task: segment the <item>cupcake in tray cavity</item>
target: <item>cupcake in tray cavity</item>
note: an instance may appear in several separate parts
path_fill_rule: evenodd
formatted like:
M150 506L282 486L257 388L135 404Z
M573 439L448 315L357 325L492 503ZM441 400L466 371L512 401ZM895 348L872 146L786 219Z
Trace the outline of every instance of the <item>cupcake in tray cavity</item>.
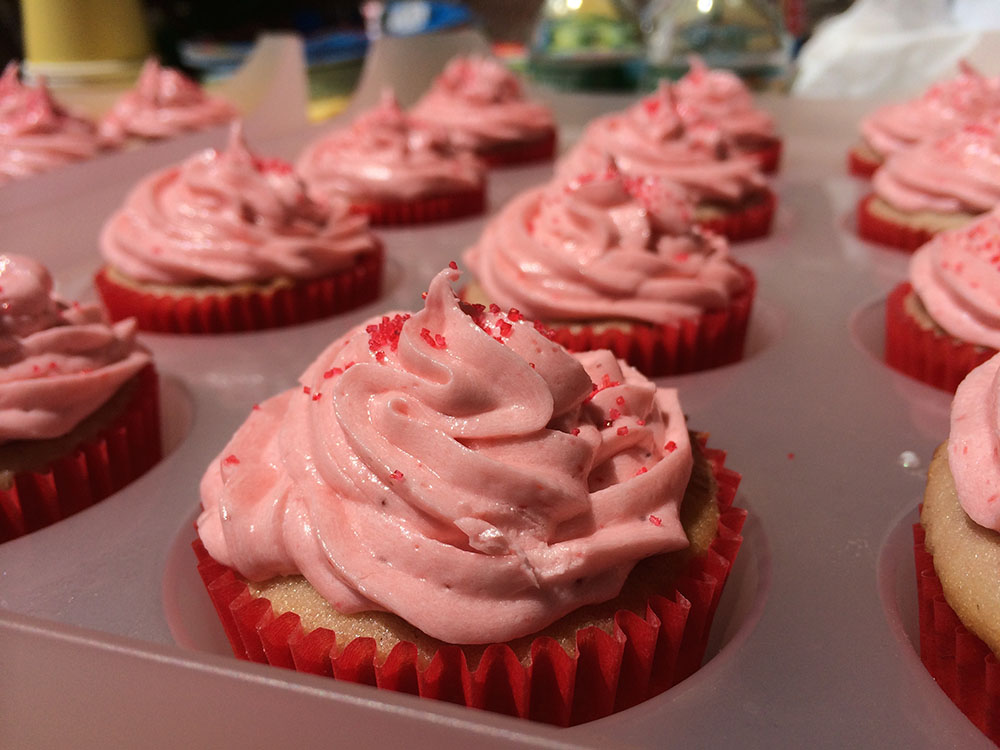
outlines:
M678 102L672 87L664 81L657 91L624 112L601 117L590 124L577 144L559 163L557 170L561 177L570 179L579 175L600 170L610 155L624 174L635 177L650 176L662 177L681 185L695 203L695 220L702 226L734 240L751 239L769 234L777 200L753 157L737 153L730 138L718 126L701 119L694 125L686 124L678 109Z
M138 477L159 460L161 453L157 378L148 352L137 344L132 319L109 325L96 305L67 304L53 294L51 276L41 264L22 256L0 254L0 422L0 543L54 523L101 500Z
M654 696L699 668L710 622L739 544L744 513L730 506L740 477L723 466L723 455L689 434L675 391L658 387L607 351L571 355L524 320L460 302L448 286L459 274L445 271L432 280L423 310L376 319L336 341L305 371L298 386L259 405L209 468L201 484L203 511L198 520L199 569L237 656L562 725L594 719Z
M50 171L64 165L89 159L106 149L109 144L100 136L96 124L87 119L71 113L54 101L43 81L35 86L24 85L19 79L17 63L10 62L0 77L0 186L12 180L28 177Z
M528 99L524 94L519 79L500 62L489 58L472 56L453 59L411 111L414 121L427 128L439 131L455 148L471 150L491 167L549 160L553 158L556 148L557 133L552 113L547 105Z
M382 244L369 232L366 217L352 213L344 200L313 201L290 165L278 159L259 159L246 148L240 125L235 124L226 150L205 150L182 163L146 177L132 191L121 208L105 224L100 239L100 250L107 264L94 279L99 293L113 320L134 316L143 330L182 333L217 333L253 330L289 325L325 317L373 300L379 292L383 259Z
M897 286L889 295L886 316L886 361L893 367L928 384L950 391L954 390L970 371L994 355L1000 347L1000 207L965 227L940 234L920 248L910 260L909 281Z
M907 251L915 250L939 232L959 227L1000 204L1000 112L994 116L965 125L958 131L942 138L925 142L891 157L873 178L873 192L861 199L857 208L857 227L862 238Z
M140 142L161 139L226 123L238 116L234 106L224 99L208 95L199 85L175 69L161 66L154 57L146 61L134 88L123 95L99 123L100 133L107 141L120 144L130 139Z
M868 178L890 157L925 140L943 137L958 129L964 124L993 112L1000 112L1000 79L984 77L963 60L958 75L952 79L938 83L921 96L912 100L883 106L863 120L860 127L861 139L848 153L848 166L850 173Z
M469 151L455 148L443 134L420 127L402 111L393 93L387 90L377 106L359 116L348 126L330 132L307 147L298 159L297 166L313 195L320 199L337 198L348 201L354 211L367 215L374 224L413 224L450 219L482 213L485 206L485 165Z
M920 659L947 695L993 742L1000 744L1000 667L996 658L1000 651L1000 592L997 585L997 571L1000 565L1000 427L996 405L1000 391L1000 356L995 356L975 370L959 385L952 407L949 440L938 448L930 465L920 522L914 526L920 626Z
M625 177L611 161L600 172L585 174L522 193L488 224L480 240L463 257L478 280L463 291L465 300L498 306L541 323L554 339L573 352L608 348L647 375L679 374L736 362L742 355L755 289L754 273L730 259L726 238L704 230L693 223L694 208L682 189L658 177Z

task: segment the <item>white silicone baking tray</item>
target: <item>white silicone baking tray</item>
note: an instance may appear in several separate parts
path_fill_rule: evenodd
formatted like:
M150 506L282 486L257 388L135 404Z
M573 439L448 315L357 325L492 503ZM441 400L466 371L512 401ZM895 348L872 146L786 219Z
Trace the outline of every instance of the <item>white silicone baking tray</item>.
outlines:
M290 385L325 344L368 316L395 308L414 309L430 277L478 237L486 218L383 233L390 260L383 298L352 314L280 331L215 337L143 336L162 373L167 456L151 472L115 496L63 522L0 546L0 746L7 747L422 747L898 747L925 748L990 746L926 675L915 652L916 605L910 533L932 449L946 436L949 397L891 372L880 362L885 292L905 275L906 256L863 243L852 234L853 205L865 186L844 173L843 157L867 104L769 100L786 139L783 173L774 181L781 203L772 237L738 246L733 253L757 272L760 287L746 360L732 367L661 381L679 387L691 427L711 433L710 445L729 451L729 465L744 475L737 502L750 510L743 548L716 619L708 662L697 674L654 700L599 721L567 730L239 661L231 654L198 579L190 546L199 477L254 403ZM130 185L120 180L19 212L0 212L2 250L33 255L51 265L63 294L93 299L89 278L99 265L95 242L102 221L120 202ZM628 97L552 95L566 146L591 117L628 104ZM491 175L490 214L518 191L549 177L549 166L498 171ZM312 127L287 137L251 143L258 149L291 158L316 131ZM150 152L133 166L153 169L159 158Z

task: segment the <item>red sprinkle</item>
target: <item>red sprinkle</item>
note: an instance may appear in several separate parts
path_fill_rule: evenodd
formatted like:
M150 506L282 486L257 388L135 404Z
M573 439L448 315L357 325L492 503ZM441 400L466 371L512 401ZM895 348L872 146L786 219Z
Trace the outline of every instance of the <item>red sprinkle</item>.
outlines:
M625 400L623 396L620 396L616 398L616 404L620 405L621 406L625 404Z
M513 327L510 323L505 320L498 320L498 326L500 330L501 336L505 337L509 337L511 335Z
M662 524L662 520L656 516L651 514L649 517L649 521L655 526L660 527Z
M627 426L623 426L619 428L618 427L617 434L620 436L624 436L628 434L628 428Z
M621 416L621 412L617 409L612 408L609 413L609 420L613 421L617 420Z
M663 448L669 453L673 452L678 448L675 442L671 440Z
M435 334L434 339L436 347L440 349L445 349L447 345L446 340L444 336L440 334Z
M532 369L536 369L536 366L534 362L529 362L529 364Z
M236 465L240 464L240 460L238 458L235 454L230 454L222 460L225 465Z
M398 470L394 470L390 476L390 478L399 481L403 480L404 476L402 472Z
M324 372L323 376L325 379L329 379L335 376L343 373L343 369L335 367Z
M388 346L391 351L396 351L403 324L410 318L409 314L400 315L398 314L390 318L384 315L379 323L368 325L365 330L369 335L369 350L373 352Z
M636 471L634 476L638 476L644 474L648 472L647 468L643 466L644 467L641 467Z
M451 269L455 270L459 269L458 268L456 261L452 260L453 261L450 261L448 265Z
M312 400L315 401L321 400L320 399L322 395L322 392L318 392L312 395Z
M494 314L498 314L501 312L501 308L496 304L494 303L490 303L489 308L490 312Z
M253 411L259 411L261 408L259 404L254 404L252 408Z
M646 421L642 419L637 419L636 422L638 426L644 426L646 425Z
M508 319L513 322L518 322L524 319L524 317L517 308L511 308L508 312Z
M385 362L385 355L384 351L380 350L375 353L375 360L381 364Z
M427 292L422 292L421 295L422 299L426 299L428 295Z
M303 386L303 393L307 394L307 395L311 393L311 388L308 386Z
M581 433L579 428L574 428L570 431L572 435L577 436Z

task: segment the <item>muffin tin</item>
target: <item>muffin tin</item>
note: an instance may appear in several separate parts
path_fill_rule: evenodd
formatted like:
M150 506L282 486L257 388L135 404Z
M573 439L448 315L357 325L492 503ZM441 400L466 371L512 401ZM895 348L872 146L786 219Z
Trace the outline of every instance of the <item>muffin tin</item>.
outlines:
M697 674L655 699L602 720L563 730L488 713L238 661L233 658L196 573L191 544L201 474L255 402L289 386L326 343L366 318L393 309L414 309L431 276L476 239L486 218L382 232L389 258L384 295L374 304L332 319L278 331L211 337L143 335L162 375L167 456L153 470L112 498L53 526L0 546L0 744L9 747L140 745L146 747L388 746L569 747L990 747L923 671L914 648L917 615L910 531L933 447L946 436L949 396L893 373L880 362L885 295L905 274L908 255L866 244L853 235L853 207L866 185L846 175L844 157L868 103L768 100L785 137L785 160L775 186L781 202L772 236L736 246L733 255L755 269L760 286L745 360L731 367L658 381L678 388L692 428L711 432L710 445L729 451L728 465L744 475L736 503L750 510L744 544L717 615L707 662ZM4 250L32 255L50 265L63 295L93 299L90 277L100 264L95 245L102 220L121 202L132 181L121 179L81 192L62 184L57 198L17 211L0 209ZM548 94L561 124L564 149L592 117L632 101L622 97ZM517 192L549 177L551 165L492 172L490 214ZM175 157L153 149L121 155L121 174L143 174ZM252 145L261 152L291 157L318 131L312 128Z

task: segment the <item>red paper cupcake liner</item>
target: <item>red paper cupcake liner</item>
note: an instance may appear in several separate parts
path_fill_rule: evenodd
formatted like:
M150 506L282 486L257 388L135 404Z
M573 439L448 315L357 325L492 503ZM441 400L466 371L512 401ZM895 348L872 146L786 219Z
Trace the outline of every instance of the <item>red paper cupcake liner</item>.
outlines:
M746 207L727 214L709 219L697 221L698 225L705 229L722 235L735 242L763 237L770 233L777 202L776 195L768 188L762 198Z
M55 459L42 469L17 473L9 490L0 490L0 543L19 537L52 524L84 509L111 495L143 474L160 460L162 453L160 431L158 380L153 366L149 365L137 374L137 386L130 401L116 418L93 437L78 444L68 455Z
M375 299L380 292L384 251L381 247L358 259L354 266L317 279L301 280L287 286L261 291L239 289L230 293L182 294L170 295L117 284L103 268L95 277L95 286L111 319L115 321L134 316L141 330L166 333L209 334L251 331L294 325L326 317L352 309Z
M783 144L781 140L776 138L771 142L754 148L741 149L741 152L755 159L763 172L767 174L774 174L779 170L783 148Z
M861 198L857 206L857 228L859 236L866 240L909 252L913 252L935 236L937 232L926 229L911 227L881 217L871 211L871 204L878 197L873 193Z
M953 703L994 743L1000 745L1000 663L983 641L964 628L954 611L945 600L941 584L933 566L933 556L924 548L925 532L920 522L913 525L915 563L917 582L920 640L920 655L924 666Z
M855 176L863 178L871 178L877 170L882 164L882 162L869 159L865 157L854 149L852 149L848 152L847 161L848 172Z
M755 276L748 267L738 266L747 284L725 309L707 312L697 318L661 325L638 323L627 329L609 328L603 329L581 324L563 327L557 323L551 330L550 338L573 352L608 349L648 376L674 375L704 370L741 361L756 288Z
M442 221L480 214L485 211L486 194L484 185L477 189L445 195L413 199L408 201L384 202L352 202L352 211L366 215L372 225L390 226L420 224Z
M912 287L907 281L893 289L887 300L886 311L886 327L885 358L888 365L909 376L940 389L954 393L960 383L974 369L996 354L995 350L965 342L932 329L922 328L914 318L905 311L904 301L912 291Z
M557 148L557 133L554 129L542 136L531 140L495 145L476 152L476 156L489 167L502 167L548 161L554 158Z
M563 726L579 724L622 710L659 694L696 671L703 659L711 623L727 578L741 544L746 511L731 507L741 476L726 467L723 451L703 448L718 484L720 516L717 535L705 557L692 560L669 595L650 597L644 618L625 610L616 613L611 635L593 626L577 632L577 655L569 655L553 638L539 637L530 646L530 662L524 666L506 643L487 646L475 670L468 665L464 651L457 646L443 646L424 668L419 664L415 644L400 642L380 665L372 638L355 638L340 650L334 632L321 628L305 633L295 613L275 615L269 601L252 596L246 583L210 557L199 540L193 543L200 573L234 651L239 658L347 680Z

